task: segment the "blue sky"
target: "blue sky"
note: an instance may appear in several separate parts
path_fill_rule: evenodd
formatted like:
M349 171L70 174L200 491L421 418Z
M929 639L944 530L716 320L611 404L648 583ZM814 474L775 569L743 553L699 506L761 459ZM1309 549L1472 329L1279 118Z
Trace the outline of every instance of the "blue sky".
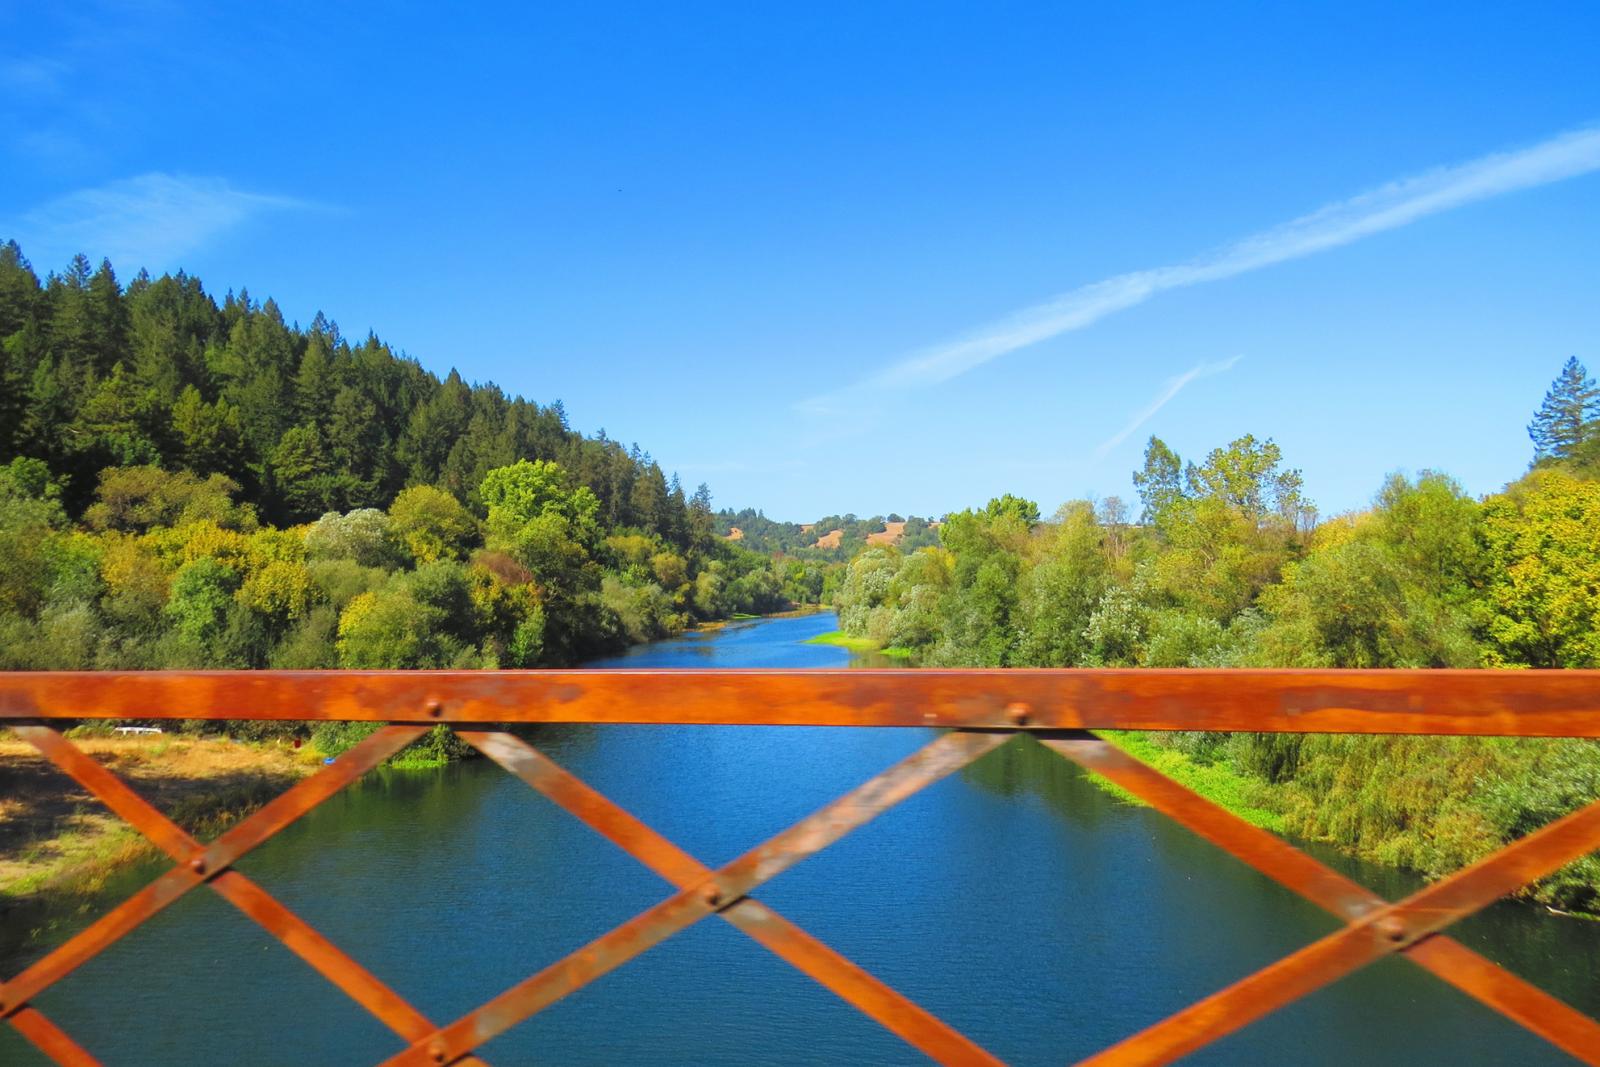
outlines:
M1484 494L1526 468L1528 417L1568 354L1600 370L1600 8L1593 5L1394 5L522 5L447 12L442 5L189 5L151 3L0 6L0 225L44 271L78 251L111 256L120 275L185 267L217 293L244 286L304 323L322 309L351 337L373 331L428 366L565 406L576 427L639 443L689 484L708 481L718 503L802 521L826 512L938 514L1014 491L1049 509L1072 497L1124 494L1151 432L1191 458L1246 432L1277 439L1325 514L1364 505L1390 470L1442 469Z

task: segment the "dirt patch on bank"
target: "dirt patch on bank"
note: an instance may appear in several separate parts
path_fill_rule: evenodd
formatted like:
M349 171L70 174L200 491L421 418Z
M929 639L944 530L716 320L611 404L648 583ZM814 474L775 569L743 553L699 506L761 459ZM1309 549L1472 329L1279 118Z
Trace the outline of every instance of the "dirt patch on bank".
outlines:
M192 832L259 805L312 770L319 762L311 752L271 743L244 743L221 739L164 735L130 738L74 737L76 746L123 779L154 806ZM102 859L133 831L88 792L43 757L30 745L8 734L0 739L0 896L25 895L50 888L51 883L71 878L76 867Z

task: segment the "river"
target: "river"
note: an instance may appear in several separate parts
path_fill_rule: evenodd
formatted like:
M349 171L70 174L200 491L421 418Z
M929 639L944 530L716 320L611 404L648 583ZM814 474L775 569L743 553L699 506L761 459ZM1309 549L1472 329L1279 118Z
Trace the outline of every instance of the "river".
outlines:
M756 896L1007 1060L1019 1064L1059 1064L1083 1057L1336 928L1333 919L1157 814L1112 799L1061 758L1023 739L930 788L762 888ZM669 894L664 882L486 760L436 771L377 771L242 860L240 867L437 1021L448 1021ZM39 998L36 1004L109 1064L259 1065L373 1062L401 1047L398 1040L215 895L195 891ZM491 1064L891 1064L924 1062L916 1053L724 923L708 918L484 1047ZM910 752L932 736L924 730L616 726L542 728L537 745L708 864L721 864ZM1569 1063L1564 1055L1401 959L1386 959L1202 1051L1192 1063L1275 1065ZM1600 1011L1600 924L1552 917L1528 906L1503 903L1452 930L1469 945L1592 1014ZM836 667L863 662L841 648L803 643L836 623L826 614L749 622L636 649L596 667ZM1318 854L1391 898L1419 885L1413 875ZM0 1063L45 1062L7 1028L0 1037Z

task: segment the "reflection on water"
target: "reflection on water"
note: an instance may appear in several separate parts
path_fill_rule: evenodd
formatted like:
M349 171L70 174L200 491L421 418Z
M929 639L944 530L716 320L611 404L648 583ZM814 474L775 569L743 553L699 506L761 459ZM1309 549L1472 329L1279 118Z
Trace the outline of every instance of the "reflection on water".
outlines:
M764 901L1011 1062L1056 1065L1091 1053L1335 928L1334 920L1155 813L1116 802L1055 753L1022 738L928 789L758 891ZM496 767L480 761L433 772L379 771L328 802L240 863L244 870L437 1021L449 1020L669 894L666 883ZM401 1043L215 896L195 892L39 999L39 1004L109 1064L259 1064L375 1062ZM484 1057L495 1064L793 1064L922 1062L913 1051L724 924L704 921L489 1044ZM928 730L561 725L536 730L538 746L707 863L723 863L927 742ZM1393 959L1359 973L1203 1052L1196 1062L1283 1064L1563 1063L1562 1055L1406 963ZM1526 907L1503 905L1459 928L1468 943L1589 1011L1600 1011L1600 925L1552 919ZM845 666L850 653L802 641L835 625L822 615L745 624L637 650L607 666ZM1332 862L1389 897L1414 889L1414 878L1336 857ZM0 1039L0 1063L38 1061L12 1034Z
M694 631L673 639L637 646L617 656L595 660L585 666L604 668L765 668L769 669L865 667L884 668L905 666L905 661L868 652L853 652L839 646L809 643L811 639L838 629L837 616L829 611L801 615L732 622L710 630Z

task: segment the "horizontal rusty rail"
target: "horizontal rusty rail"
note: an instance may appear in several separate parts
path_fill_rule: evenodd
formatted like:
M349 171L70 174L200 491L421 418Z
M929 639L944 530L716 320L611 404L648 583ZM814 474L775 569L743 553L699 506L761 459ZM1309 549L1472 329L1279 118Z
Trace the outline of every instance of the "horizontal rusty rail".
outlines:
M1391 903L1184 787L1090 731L1105 729L1600 737L1600 672L1378 671L1032 670L1026 671L34 672L0 674L0 719L166 853L177 865L0 987L0 1016L58 1064L96 1064L96 1059L30 1001L186 893L203 885L222 896L405 1041L388 1064L476 1064L475 1051L494 1037L703 918L716 915L939 1063L994 1065L995 1056L750 896L759 886L920 790L1028 731L1060 755L1134 793L1166 815L1342 920L1341 929L1093 1056L1089 1062L1114 1065L1168 1063L1388 954L1401 955L1586 1063L1600 1065L1600 1024L1442 934L1443 928L1600 846L1600 799L1399 902ZM432 723L460 724L463 739L661 876L674 890L666 899L450 1023L437 1025L231 864L416 738ZM709 869L518 736L465 726L541 722L948 727L918 751L720 869ZM298 783L208 845L195 840L48 723L83 718L356 720L389 724L318 772Z
M0 675L0 721L48 717L174 719L280 719L476 723L574 722L777 725L1176 730L1577 737L1600 738L1600 671L1071 669L921 670L732 670L18 672Z

